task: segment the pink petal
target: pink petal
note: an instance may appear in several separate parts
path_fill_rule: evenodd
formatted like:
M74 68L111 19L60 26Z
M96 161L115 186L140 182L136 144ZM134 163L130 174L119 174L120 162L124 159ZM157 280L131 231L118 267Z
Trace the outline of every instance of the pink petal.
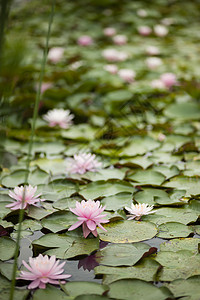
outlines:
M82 222L84 221L79 221L74 224L69 228L68 227L68 231L74 230L75 229L84 223Z
M37 279L35 280L31 283L29 284L28 289L33 289L39 286L40 284L40 279Z
M82 224L83 234L86 239L87 237L91 231L89 230L85 222Z
M90 220L86 221L87 227L90 229L88 230L94 231L96 228L96 223L94 221Z

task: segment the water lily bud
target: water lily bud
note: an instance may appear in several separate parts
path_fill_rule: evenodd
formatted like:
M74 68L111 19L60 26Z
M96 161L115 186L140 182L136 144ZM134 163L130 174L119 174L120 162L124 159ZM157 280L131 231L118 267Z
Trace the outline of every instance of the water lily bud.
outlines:
M168 30L165 26L161 25L158 25L154 26L154 31L157 36L162 37L166 36L168 34Z
M93 44L93 41L91 37L87 35L82 35L84 36L79 37L77 43L82 46L88 46Z
M147 36L151 34L152 33L152 29L148 26L140 26L139 28L138 26L138 31L140 35L145 36Z

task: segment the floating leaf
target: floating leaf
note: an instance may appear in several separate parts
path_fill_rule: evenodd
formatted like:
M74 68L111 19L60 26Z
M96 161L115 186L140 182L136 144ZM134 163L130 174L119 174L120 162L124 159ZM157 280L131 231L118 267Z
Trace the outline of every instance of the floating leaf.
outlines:
M147 282L135 279L126 279L122 280L119 280L110 284L110 289L108 293L109 297L116 299L139 300L137 299L154 300L164 300L171 296L171 293L166 289L162 288L158 288Z
M4 261L7 260L11 259L14 256L16 243L11 239L7 237L0 237L0 259Z
M157 262L153 260L148 258L144 258L138 263L135 266L131 267L114 267L102 266L98 266L94 269L96 275L102 274L104 275L103 279L103 283L108 285L111 283L120 279L129 279L131 278L136 279L140 279L146 281L154 281L155 276L157 271L160 266Z
M111 244L101 250L101 251L97 252L95 256L97 261L98 262L102 265L113 266L131 266L135 264L136 262L140 260L144 253L148 251L150 247L150 246L147 245L143 243L137 243L133 244Z
M132 197L133 197L131 193L126 192L122 192L115 195L106 197L101 200L101 204L106 206L106 210L116 211L117 210L125 207L126 206L131 206L132 201Z
M71 296L75 297L80 295L89 294L101 295L108 290L108 287L104 285L94 282L90 282L78 281L76 282L68 282L68 283L64 285L64 289L66 288L68 294Z
M90 255L91 253L99 248L99 239L97 238L91 238L89 237L86 239L82 237L78 236L73 233L69 232L71 233L63 234L47 234L36 240L32 243L34 251L37 251L41 249L46 250L45 254L50 255L56 255L57 258L64 259L70 258L81 255Z
M108 182L102 181L98 181L90 183L87 185L83 187L79 193L86 199L93 199L105 196L109 196L117 194L121 192L127 192L132 193L135 191L134 187L130 184L124 181L116 181L112 180L114 181L106 181Z
M118 221L110 223L105 224L104 227L106 228L107 232L103 231L102 229L98 229L98 232L101 240L110 242L115 243L130 243L137 242L150 239L154 237L156 235L157 231L155 224L148 222L139 222L131 220L129 221L125 220L127 221Z
M186 237L192 233L194 231L187 226L181 223L175 222L168 222L170 223L165 223L158 226L159 234L158 232L157 237L163 238L166 239L174 238L179 237Z
M180 298L186 300L199 300L200 290L200 276L194 276L196 277L189 278L186 280L181 279L175 280L169 284L166 285L176 298Z
M200 271L199 267L200 261L200 256L198 255L194 255L194 253L190 251L186 250L175 251L177 252L167 251L159 251L155 260L160 263L163 267L158 275L159 280L164 281L172 281L176 279L186 279L192 276L196 275L200 275Z
M165 180L165 176L162 174L156 171L148 170L141 170L143 171L138 171L132 174L133 175L129 174L128 177L128 179L130 179L134 181L139 185L161 185Z

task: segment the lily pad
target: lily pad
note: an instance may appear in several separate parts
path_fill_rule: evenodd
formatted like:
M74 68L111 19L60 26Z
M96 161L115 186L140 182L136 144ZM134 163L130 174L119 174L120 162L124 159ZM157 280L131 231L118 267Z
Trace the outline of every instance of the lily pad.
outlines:
M96 253L95 258L96 256L96 261L102 265L113 266L131 266L135 264L136 262L140 260L144 253L148 251L150 247L150 246L147 245L143 243L137 243L133 244L111 244L104 248L100 251Z
M86 239L75 234L70 232L71 233L63 234L47 234L41 237L40 239L33 241L32 245L33 245L34 252L37 252L41 250L41 249L46 250L44 254L51 255L56 255L57 258L64 259L75 257L81 255L90 255L91 253L99 248L99 239L97 238L91 238L89 237Z
M140 279L146 281L154 281L156 273L161 265L157 263L157 262L149 258L144 258L134 266L132 267L115 267L101 266L97 266L94 270L96 275L103 274L103 283L108 285L113 282L122 279Z
M77 217L73 214L70 212L56 212L58 213L54 213L47 217L42 219L41 223L44 228L46 228L55 233L60 231L68 229L71 225L77 221Z
M102 229L98 229L98 232L101 240L114 243L130 243L137 242L150 239L154 237L157 233L157 229L155 225L155 224L148 222L137 222L132 220L128 221L126 220L124 221L118 221L110 223L105 224L104 226L107 231L107 232L103 231Z
M128 182L122 181L116 181L112 180L114 181L98 181L90 183L82 188L80 192L79 193L86 199L94 199L105 196L109 196L117 194L121 192L127 192L131 193L135 192L135 188L130 184Z
M180 298L186 300L199 300L200 290L200 276L194 276L196 277L189 278L186 280L181 279L175 280L169 284L166 285L176 298Z
M8 237L0 237L0 260L4 261L7 260L11 259L14 256L15 252L15 248L16 244L15 241L14 241Z
M158 232L157 237L163 238L166 239L174 238L179 237L186 237L192 233L193 231L191 228L181 223L175 222L168 222L170 223L165 223L158 226L159 234Z
M190 251L186 250L175 251L177 252L167 251L159 251L155 260L160 263L163 267L158 275L158 279L162 281L172 281L176 279L186 279L192 276L196 275L200 275L199 265L200 263L200 256L198 255L194 255L194 253Z
M126 192L122 192L115 195L106 197L101 200L101 204L104 206L106 206L106 210L116 211L117 210L125 207L126 206L130 206L132 202L132 197L133 197L131 193Z
M67 294L71 296L71 297L75 297L80 295L89 294L101 295L109 289L108 286L100 284L95 282L90 282L78 281L76 282L68 282L68 283L64 285L64 290L66 287L67 293Z
M154 185L158 186L162 184L165 180L165 176L161 173L156 171L148 170L142 170L134 173L133 175L129 174L127 178L132 180L136 182L139 185Z
M116 299L131 300L143 299L148 300L164 300L171 296L171 294L168 289L162 288L158 288L147 282L135 279L126 279L122 280L119 280L110 284L110 289L108 293L109 297Z

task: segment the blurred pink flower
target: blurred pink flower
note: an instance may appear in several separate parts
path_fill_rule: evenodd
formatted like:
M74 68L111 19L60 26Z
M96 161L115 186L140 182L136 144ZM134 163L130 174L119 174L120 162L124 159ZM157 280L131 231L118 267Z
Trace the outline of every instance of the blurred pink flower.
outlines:
M168 33L168 29L163 25L158 25L160 24L154 26L154 32L157 36L162 37L166 36Z
M41 201L45 201L45 199L40 199L41 193L37 195L35 195L36 191L37 191L37 187L33 187L31 185L27 186L14 187L14 192L10 191L9 192L9 196L17 201L7 205L5 206L11 208L11 210L24 209L26 209L28 205L32 205L36 206L37 203ZM24 197L24 201L23 199ZM23 202L23 206L22 204Z
M149 55L159 55L160 53L160 51L158 47L154 46L151 46L151 45L146 48L146 53Z
M70 125L72 125L72 120L74 117L74 116L72 113L71 115L69 110L59 109L52 109L54 110L49 110L43 117L44 120L48 122L50 127L54 127L57 125L62 128L66 129L69 128Z
M104 68L105 70L112 74L116 74L118 71L118 67L116 65L112 64L107 64L109 65L105 65Z
M125 45L127 42L127 37L124 35L117 35L113 37L113 42L117 45Z
M151 82L151 87L155 89L165 89L166 88L164 84L161 79L156 79Z
M178 81L177 83L176 75L172 73L165 73L161 75L160 78L166 88L169 88L173 86L173 85L177 85Z
M45 82L41 84L41 94L42 94L47 90L51 88L53 84L50 82ZM39 86L39 84L36 84L35 89L38 90Z
M101 214L104 210L106 208L101 206L103 205L100 205L100 201L95 201L97 202L90 200L86 201L82 200L81 203L77 201L76 202L76 208L74 209L70 208L71 212L78 216L78 220L79 221L74 224L68 229L69 231L73 230L82 225L83 233L83 234L86 239L90 232L96 237L97 237L97 233L96 226L98 226L105 231L108 231L99 223L108 223L109 221L103 218L106 217L106 214Z
M165 140L166 139L166 135L162 133L159 133L158 138L159 141L161 142Z
M62 59L64 51L64 48L62 47L54 47L50 49L48 53L48 61L49 59L52 63L56 63L58 62Z
M160 66L161 64L162 66L162 60L160 58L156 57L150 57L148 58L147 58L145 62L146 62L147 67L152 70L153 70Z
M106 49L102 52L102 56L108 61L112 62L123 61L127 59L128 57L127 53L120 51L115 50L117 49Z
M82 35L84 36L80 36L78 39L77 43L82 46L88 46L93 44L93 40L90 36L86 35Z
M105 31L103 31L105 36L110 36L108 37L115 35L116 33L116 29L112 27L108 27L103 30Z
M151 34L152 30L149 26L139 26L138 29L139 34L143 36L147 36Z
M144 215L152 214L153 213L157 211L152 211L153 207L154 206L149 206L148 204L142 203L144 204L138 203L140 204L135 204L135 206L132 202L131 207L132 208L125 207L125 208L131 215L130 214L128 220L134 219L139 220L140 220L140 218Z
M102 165L102 163L97 161L96 158L95 154L87 153L80 153L74 155L74 158L71 158L67 159L68 166L67 167L67 171L72 174L83 174L87 172L87 171L94 172L98 171L98 167L99 169Z
M172 25L174 23L174 19L172 18L165 18L161 20L161 23L166 26Z
M142 9L138 9L136 13L137 13L138 16L142 17L146 17L148 15L146 10Z
M38 287L42 289L46 289L46 284L49 283L59 285L60 283L64 285L65 281L60 281L60 279L66 279L72 276L68 274L60 274L64 272L63 266L64 266L66 262L60 263L59 265L60 261L56 261L56 256L54 255L49 258L47 255L43 256L44 255L39 254L39 256L35 258L29 258L29 262L30 266L24 261L22 261L24 265L29 271L29 272L25 271L21 271L20 273L20 277L16 278L18 279L29 280L33 282L29 284L28 289L33 289Z
M118 74L120 77L121 78L126 82L131 83L134 81L136 75L134 71L129 69L120 69L118 72Z

